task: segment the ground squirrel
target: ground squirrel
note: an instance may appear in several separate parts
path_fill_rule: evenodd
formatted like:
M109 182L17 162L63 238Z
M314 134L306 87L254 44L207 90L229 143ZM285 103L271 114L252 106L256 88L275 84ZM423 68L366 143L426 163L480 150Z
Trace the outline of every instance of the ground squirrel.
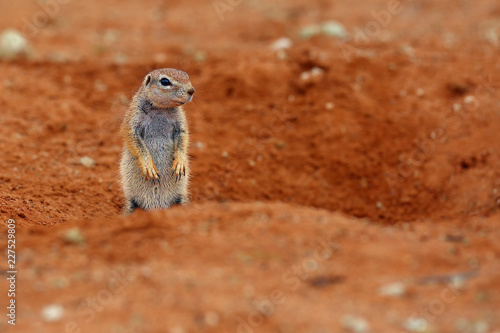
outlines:
M123 188L126 200L124 210L125 214L131 213L135 208L150 209L167 208L173 204L185 204L189 201L188 192L189 167L187 153L189 137L185 114L181 106L192 99L194 89L186 73L176 69L167 68L155 70L146 75L140 88L134 96L122 124L121 130L124 140L124 146L120 168Z

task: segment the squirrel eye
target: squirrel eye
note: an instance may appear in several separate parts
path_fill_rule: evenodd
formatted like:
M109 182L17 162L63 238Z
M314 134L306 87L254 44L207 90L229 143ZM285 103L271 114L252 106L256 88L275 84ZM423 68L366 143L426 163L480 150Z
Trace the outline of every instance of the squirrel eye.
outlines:
M160 84L163 86L171 86L172 84L167 78L163 78L160 80Z

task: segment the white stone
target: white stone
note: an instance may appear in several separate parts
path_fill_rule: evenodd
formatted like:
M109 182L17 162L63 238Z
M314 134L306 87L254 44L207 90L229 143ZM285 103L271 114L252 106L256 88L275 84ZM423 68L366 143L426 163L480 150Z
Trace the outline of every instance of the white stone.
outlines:
M343 40L348 40L349 36L344 26L340 23L336 21L326 21L321 25L321 29L322 33L326 36L335 37L339 38Z
M62 306L57 304L53 304L47 306L43 308L42 313L42 318L47 322L56 322L61 320L64 314L64 310Z
M318 25L310 25L302 28L300 32L300 36L307 39L319 34L322 30L322 27Z
M400 282L396 282L394 283L389 284L382 286L379 290L379 295L383 296L400 297L406 294L406 287L404 283Z
M19 55L28 55L30 46L28 41L21 33L14 29L8 29L4 30L0 36L0 57L7 58L12 58Z
M367 333L370 331L368 322L363 318L351 315L344 315L341 322L342 327L354 333Z
M95 164L95 160L87 156L85 156L80 159L80 163L84 166L89 168L94 166Z
M404 327L407 331L414 332L423 332L427 330L428 326L427 320L423 318L408 318L405 323Z
M288 49L292 46L292 42L289 38L285 37L282 37L273 42L270 46L271 50L276 51L285 50L283 49Z

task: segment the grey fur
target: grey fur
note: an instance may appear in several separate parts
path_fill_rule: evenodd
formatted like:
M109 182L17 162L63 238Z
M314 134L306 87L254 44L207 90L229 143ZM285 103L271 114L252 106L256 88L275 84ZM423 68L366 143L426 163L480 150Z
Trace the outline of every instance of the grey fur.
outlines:
M145 178L142 174L137 158L125 147L123 151L120 168L123 187L126 199L125 213L130 213L133 209L132 200L140 207L144 209L154 209L167 208L180 201L183 205L189 202L188 189L189 168L186 164L186 175L176 182L172 167L174 156L174 145L181 131L187 131L185 127L186 119L181 107L176 107L164 109L157 109L144 103L132 122L132 130L141 137L150 153L160 176L159 180Z

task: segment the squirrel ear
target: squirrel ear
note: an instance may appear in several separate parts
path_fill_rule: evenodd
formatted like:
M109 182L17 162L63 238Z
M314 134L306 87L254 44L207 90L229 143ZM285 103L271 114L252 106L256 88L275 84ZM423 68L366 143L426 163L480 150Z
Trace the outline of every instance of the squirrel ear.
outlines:
M144 85L147 86L150 84L151 80L151 75L147 75L144 82Z

